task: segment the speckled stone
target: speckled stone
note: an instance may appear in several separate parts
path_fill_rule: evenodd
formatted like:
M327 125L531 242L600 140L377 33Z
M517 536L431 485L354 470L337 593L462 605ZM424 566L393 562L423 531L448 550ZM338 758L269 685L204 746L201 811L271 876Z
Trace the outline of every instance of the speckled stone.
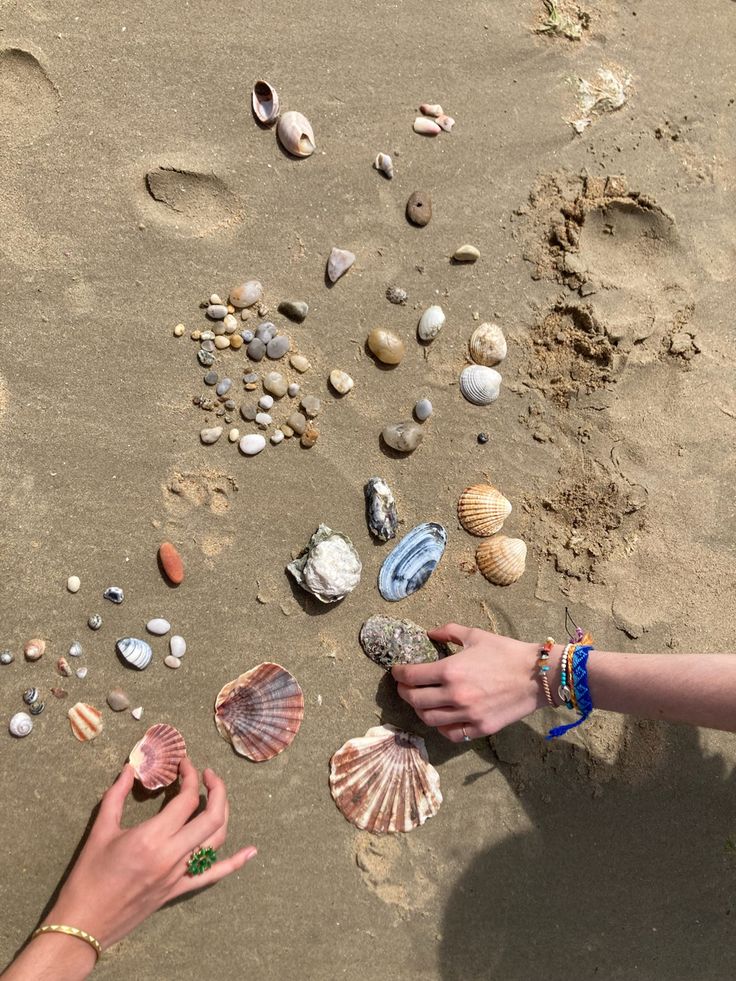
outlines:
M235 333L230 336L230 347L234 350L240 349L243 345L244 341L241 335Z
M280 426L280 429L283 433L285 438L288 439L294 436L294 432L292 428L285 423Z
M230 338L226 336L217 336L214 342L215 346L218 350L222 350L226 349L230 347Z
M203 378L204 384L209 386L213 386L217 384L219 377L217 372L213 370L206 372Z
M66 588L70 593L74 593L78 592L81 586L81 581L79 577L75 575L73 575L68 578Z
M247 350L247 356L253 361L258 362L262 360L266 352L266 343L262 340L258 338L254 338L248 345Z
M216 388L216 394L219 396L224 396L230 389L232 385L232 380L229 378L223 378L217 383Z
M268 357L273 360L277 360L283 358L289 350L290 346L289 338L286 335L282 334L272 338L268 343L266 352Z
M201 349L197 352L197 359L203 367L210 367L214 364L215 358L214 354L205 350Z

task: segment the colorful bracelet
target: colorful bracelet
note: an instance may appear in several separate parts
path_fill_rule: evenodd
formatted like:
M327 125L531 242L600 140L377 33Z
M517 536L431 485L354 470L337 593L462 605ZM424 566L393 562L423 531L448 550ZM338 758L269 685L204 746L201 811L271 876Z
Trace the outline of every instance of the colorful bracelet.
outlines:
M548 674L550 667L548 662L550 654L554 645L554 641L552 637L547 637L540 650L537 663L539 675L544 693L550 706L556 707L552 697L548 678Z
M571 687L568 681L572 676L568 669L568 657L573 647L573 644L568 644L563 649L560 660L560 683L557 694L561 704L571 710L574 708L572 701L572 694Z
M548 740L558 737L586 721L593 709L592 699L588 685L587 664L589 653L593 649L591 644L575 644L572 656L572 668L570 680L571 686L571 694L574 693L579 718L573 723L550 730L546 738ZM585 639L589 639L586 634Z

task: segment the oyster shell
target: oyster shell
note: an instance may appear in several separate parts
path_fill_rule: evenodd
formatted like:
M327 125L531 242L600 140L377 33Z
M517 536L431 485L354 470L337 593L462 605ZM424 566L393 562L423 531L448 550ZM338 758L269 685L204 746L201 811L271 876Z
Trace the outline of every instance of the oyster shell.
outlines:
M279 120L277 130L278 139L285 150L292 155L303 158L311 155L316 148L314 134L311 125L304 115L296 111L288 111Z
M33 728L33 721L30 715L25 712L17 712L11 718L8 727L11 734L18 739L29 735Z
M302 691L295 678L279 664L264 662L223 687L217 697L215 705L215 724L221 736L231 742L237 753L257 762L271 759L288 748L299 730L304 715L304 700Z
M497 324L485 322L479 325L472 333L469 343L469 355L476 364L487 366L493 366L504 360L507 354L507 342L501 329Z
M423 628L409 620L394 618L382 615L374 615L364 622L360 630L359 640L365 654L376 663L388 670L395 664L429 663L450 655L451 651L446 645L432 641Z
M417 525L395 546L386 558L379 573L378 587L383 598L392 601L398 601L412 594L424 585L442 557L447 541L447 533L443 525L429 522Z
M278 117L280 109L280 102L278 94L274 88L265 80L257 80L254 85L251 99L253 112L259 122L265 125L272 125Z
M333 603L342 599L357 586L360 581L362 566L359 556L349 538L342 534L334 531L324 524L320 525L298 558L287 565L287 570L304 590L311 593L324 603Z
M146 641L135 638L121 638L116 643L116 649L120 657L130 665L140 670L144 670L148 665L152 658L152 650L150 646Z
M68 710L68 716L73 734L78 741L90 741L98 736L105 729L101 711L90 705L82 702L78 702Z
M380 477L373 477L365 484L364 491L366 503L366 516L369 529L374 536L382 541L387 541L395 537L398 525L398 518L395 500L392 492L386 481Z
M388 725L373 727L362 737L349 740L332 757L330 763L330 790L335 803L346 819L357 827L375 834L410 831L437 813L442 802L438 772L429 762L423 738Z
M466 400L476 405L482 406L489 405L498 398L500 392L501 376L494 368L474 364L466 366L461 373L459 383L460 391Z
M171 725L160 723L149 728L130 753L128 758L137 778L146 789L154 790L170 785L177 777L180 762L186 755L186 745L181 733Z
M502 586L509 585L517 581L524 573L527 550L527 545L520 539L515 539L502 535L497 535L479 544L476 553L476 563L481 572L487 580L496 585Z
M466 488L461 495L458 504L458 517L465 530L474 535L481 536L493 535L501 529L505 520L512 511L512 505L496 488L488 484L478 484Z

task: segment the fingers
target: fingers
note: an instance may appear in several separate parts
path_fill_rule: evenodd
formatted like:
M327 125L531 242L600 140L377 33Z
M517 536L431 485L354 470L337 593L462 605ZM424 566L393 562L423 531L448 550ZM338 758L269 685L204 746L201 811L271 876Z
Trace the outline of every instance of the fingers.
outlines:
M170 800L157 816L151 819L162 829L171 834L179 831L186 823L199 805L199 777L198 772L187 756L181 760L179 767L181 782L178 793L175 797Z
M97 820L104 829L111 830L119 829L126 798L132 788L135 775L132 766L126 763L116 780L103 796Z
M400 665L394 665L391 670L395 680L409 687L415 687L441 684L444 678L443 659L435 662L424 664Z
M438 731L449 740L454 743L458 743L466 741L465 736L469 737L469 741L485 735L476 725L466 723L463 727L462 723L455 723L453 724L438 726Z
M208 797L205 809L181 828L174 840L174 846L181 856L186 855L196 849L222 829L226 832L228 812L227 797L225 786L222 780L210 769L205 769L203 773L203 779L208 792Z
M436 727L445 727L452 724L462 724L467 717L467 711L463 709L459 709L450 707L441 707L437 708L418 712L419 716L426 725ZM466 729L471 725L466 722Z
M464 645L468 643L473 632L473 628L469 628L455 623L447 623L447 624L429 631L428 634L431 639L446 643L451 643L465 646Z
M169 900L185 893L212 885L241 868L258 853L254 846L247 846L228 858L217 862L207 871L197 876L186 875L180 879L169 894Z
M419 713L424 710L448 705L450 700L446 688L438 686L413 688L400 683L397 686L398 695Z

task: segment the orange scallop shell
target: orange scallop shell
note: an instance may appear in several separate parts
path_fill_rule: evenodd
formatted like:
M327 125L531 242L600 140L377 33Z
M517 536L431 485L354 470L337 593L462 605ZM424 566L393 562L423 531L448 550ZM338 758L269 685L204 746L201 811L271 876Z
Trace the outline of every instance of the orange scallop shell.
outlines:
M496 488L488 484L478 484L466 488L461 495L458 504L458 517L465 530L474 535L481 536L493 535L501 529L505 520L512 511L512 505Z
M509 585L520 579L524 571L527 552L527 545L520 539L516 539L501 535L497 535L479 544L476 553L476 563L481 572L487 580L496 585L502 586Z
M78 702L68 710L68 716L73 734L80 741L89 741L93 739L103 731L104 725L101 711L90 705L82 702Z
M134 747L129 756L129 761L135 772L136 776L143 786L150 790L154 790L170 785L177 777L180 762L186 755L186 744L180 732L171 725L161 723L150 727L142 738Z
M215 722L220 735L231 743L238 753L257 762L269 760L284 751L291 743L299 730L304 714L304 699L302 691L295 678L279 664L264 662L223 687L217 697L215 705Z

